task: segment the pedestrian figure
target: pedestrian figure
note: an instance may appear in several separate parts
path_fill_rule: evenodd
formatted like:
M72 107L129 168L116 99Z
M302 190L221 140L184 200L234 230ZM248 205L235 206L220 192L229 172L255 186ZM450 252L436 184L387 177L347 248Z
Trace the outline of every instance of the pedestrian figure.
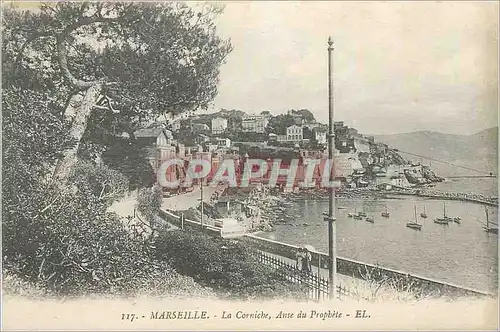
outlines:
M303 270L304 262L305 255L304 254L303 248L299 248L296 254L296 268L300 271L302 271Z
M311 264L312 256L308 249L304 247L303 252L304 257L303 264L303 271L307 273L311 272Z

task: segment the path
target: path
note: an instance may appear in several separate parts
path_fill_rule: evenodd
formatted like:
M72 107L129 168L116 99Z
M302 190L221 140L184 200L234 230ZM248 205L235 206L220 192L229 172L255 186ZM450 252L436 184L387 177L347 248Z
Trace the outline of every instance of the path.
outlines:
M129 216L134 216L134 210L137 204L137 195L138 194L134 193L127 197L126 197L119 201L113 203L108 209L109 212L113 212L117 213L121 217L125 218Z
M195 187L192 192L185 193L180 195L176 195L168 198L163 198L162 209L174 211L182 211L197 207L199 203L200 195L200 187ZM212 195L216 190L216 187L210 186L203 186L203 200L205 203L209 203Z
M190 192L162 199L162 209L174 211L182 211L197 207L199 203L200 193L199 187ZM130 196L126 197L119 201L112 204L108 209L108 211L116 213L122 217L134 216L134 210L137 205L137 194L133 192ZM216 191L216 187L207 186L203 188L204 202L209 204L212 194Z
M378 285L376 282L372 282L361 279L348 276L347 275L337 274L337 285L347 289L352 295L352 299L359 300L391 300L406 301L411 300L411 294L396 291L387 286L382 286L377 292L376 290ZM266 255L274 257L290 265L295 266L295 261L291 259L264 251ZM322 278L329 279L329 269L320 268L319 273ZM316 275L318 274L318 267L312 265L312 273Z

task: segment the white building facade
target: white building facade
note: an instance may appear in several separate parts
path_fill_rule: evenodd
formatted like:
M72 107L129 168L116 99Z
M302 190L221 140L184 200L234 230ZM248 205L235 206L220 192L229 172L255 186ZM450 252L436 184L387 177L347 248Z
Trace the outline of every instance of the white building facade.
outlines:
M287 141L296 141L298 142L303 140L303 127L301 126L294 125L287 127Z
M316 128L314 131L315 139L318 143L319 144L327 144L327 130L322 128Z
M251 115L244 117L242 120L242 125L243 131L248 132L264 133L269 121L269 117L264 115Z
M211 130L213 134L220 134L224 132L227 129L228 125L228 120L224 118L218 117L211 119Z
M230 148L231 146L231 140L228 138L216 138L217 146L219 147L226 148Z

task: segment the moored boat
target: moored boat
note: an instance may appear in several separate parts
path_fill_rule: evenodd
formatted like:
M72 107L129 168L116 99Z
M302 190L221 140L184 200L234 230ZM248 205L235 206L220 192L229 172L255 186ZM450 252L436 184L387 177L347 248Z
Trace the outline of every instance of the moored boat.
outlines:
M427 219L426 208L424 204L424 211L420 213L420 217L425 219L426 217Z
M366 217L365 219L367 222L374 223L374 218L370 217Z
M447 216L446 213L446 204L444 201L443 206L443 217L439 217L434 219L434 223L443 225L447 225L454 220L453 219L453 218Z
M498 228L498 224L493 223L489 222L489 216L487 207L485 206L486 223L487 224L483 227L485 231L489 233L498 234ZM489 226L492 224L497 226L497 227L493 227Z
M408 222L406 225L406 227L417 230L421 230L422 229L422 225L418 223L412 222Z
M414 215L415 219L414 221L410 221L406 223L406 227L416 230L421 230L423 225L418 223L417 218L416 206L414 202Z
M387 205L385 205L385 211L381 213L381 216L387 218L390 216L389 212L387 210Z

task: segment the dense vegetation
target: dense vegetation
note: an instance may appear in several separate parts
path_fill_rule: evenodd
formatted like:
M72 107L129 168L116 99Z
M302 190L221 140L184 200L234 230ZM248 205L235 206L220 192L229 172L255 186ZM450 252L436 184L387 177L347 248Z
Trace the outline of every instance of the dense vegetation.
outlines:
M207 106L217 93L219 69L231 48L230 43L216 36L214 20L221 8L206 5L199 9L179 3L58 2L41 6L37 11L21 11L15 8L6 8L3 13L2 68L3 149L2 192L3 271L11 291L17 292L30 285L42 291L33 293L58 295L154 293L160 295L202 296L212 294L205 286L226 290L236 295L267 294L258 284L262 281L283 285L269 271L260 269L237 251L233 255L219 250L204 237L184 247L165 234L160 238L133 235L128 221L107 210L131 190L140 189L139 209L149 221L154 220L154 212L159 203L157 190L151 188L154 182L150 165L134 141L133 132L145 121L166 113L176 114ZM178 257L199 259L188 262L205 268L210 265L200 251L207 251L219 269L225 268L234 280L242 280L251 269L256 276L242 290L219 274L220 280L214 284L193 273L181 265Z
M160 259L167 261L181 273L193 278L201 284L212 288L220 295L235 298L251 299L256 298L260 299L281 297L285 298L306 299L305 288L287 281L272 268L262 264L251 254L251 249L240 243L220 238L214 238L198 233L188 233L180 231L163 231L156 240L157 254Z

